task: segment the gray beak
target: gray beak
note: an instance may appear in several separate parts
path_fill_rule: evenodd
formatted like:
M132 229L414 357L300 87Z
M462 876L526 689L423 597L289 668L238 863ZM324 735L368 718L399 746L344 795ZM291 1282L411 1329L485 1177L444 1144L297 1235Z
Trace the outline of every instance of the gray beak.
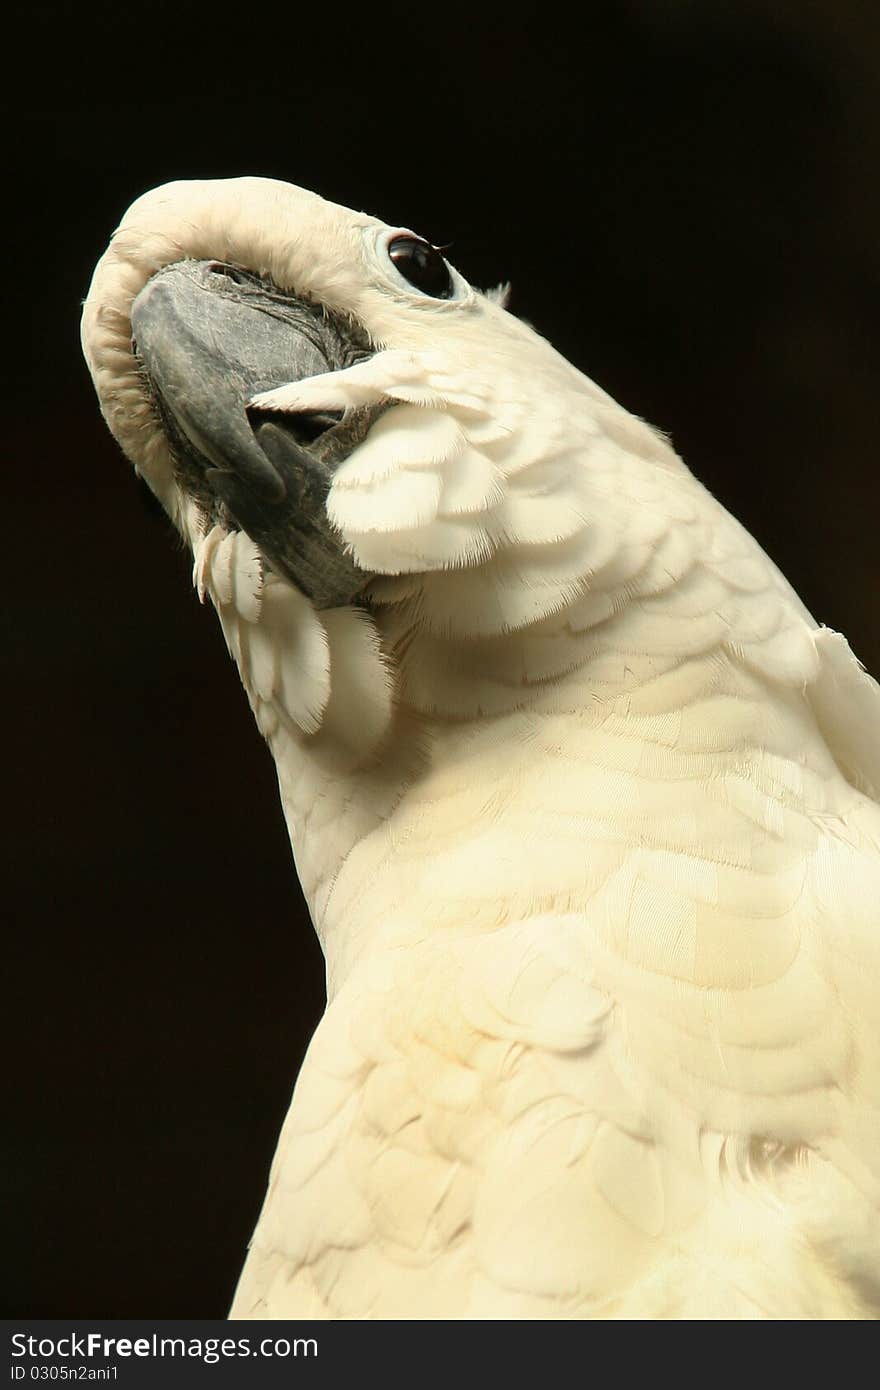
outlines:
M131 314L134 349L146 373L170 443L179 485L197 500L209 518L245 530L261 548L271 566L291 579L322 608L348 603L371 578L344 553L342 539L326 518L326 498L335 467L363 437L378 412L367 420L329 415L261 415L246 408L253 395L289 382L346 367L370 354L349 325L239 269L214 261L182 261L157 273L135 299Z

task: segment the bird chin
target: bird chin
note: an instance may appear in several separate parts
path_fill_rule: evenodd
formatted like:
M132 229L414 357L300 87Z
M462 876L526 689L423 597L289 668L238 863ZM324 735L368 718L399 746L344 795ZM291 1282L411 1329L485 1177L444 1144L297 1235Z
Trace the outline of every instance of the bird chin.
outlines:
M358 328L242 269L215 262L187 262L166 267L150 280L132 304L132 347L167 441L177 487L195 502L208 524L246 531L260 548L269 566L293 582L321 609L349 604L374 576L354 563L341 536L327 518L326 499L335 471L348 458L389 404L385 403L344 412L273 413L249 406L254 395L310 376L343 369L372 355Z

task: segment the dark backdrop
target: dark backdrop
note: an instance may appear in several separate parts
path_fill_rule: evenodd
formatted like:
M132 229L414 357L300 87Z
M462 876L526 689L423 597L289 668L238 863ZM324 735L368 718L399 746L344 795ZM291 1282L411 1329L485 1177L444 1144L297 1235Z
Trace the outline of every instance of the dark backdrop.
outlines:
M322 964L296 885L271 768L210 610L198 608L181 554L104 428L78 350L79 301L110 232L133 196L169 178L252 172L286 178L454 245L450 256L475 284L513 280L513 306L628 407L668 430L690 464L781 564L818 618L844 630L869 667L880 670L877 612L877 312L880 302L879 39L870 4L775 2L618 3L581 5L582 34L561 30L559 6L521 3L516 14L453 5L255 6L234 21L198 5L29 5L29 20L7 19L7 76L18 77L5 119L5 388L2 520L6 801L2 829L7 955L11 1234L6 1242L4 1310L23 1315L219 1315L226 1309L264 1189L268 1166L299 1060L322 1005Z

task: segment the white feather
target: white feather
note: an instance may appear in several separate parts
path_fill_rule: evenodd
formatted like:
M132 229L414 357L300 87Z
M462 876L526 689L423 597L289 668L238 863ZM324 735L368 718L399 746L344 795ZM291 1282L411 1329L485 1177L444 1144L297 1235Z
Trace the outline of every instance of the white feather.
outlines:
M300 190L263 179L169 185L136 202L96 271L83 318L85 350L109 425L193 546L195 586L213 598L260 727L272 747L300 877L327 960L329 1003L300 1075L233 1310L233 1317L859 1319L880 1317L880 691L839 635L818 627L769 558L691 475L660 434L627 413L533 332L456 277L453 296L439 302L406 287L383 253L387 228ZM377 351L357 364L256 396L256 408L294 411L387 406L335 474L327 503L343 549L368 572L358 604L324 612L268 567L253 540L212 526L178 486L173 460L131 349L130 303L154 270L184 257L228 259L355 322Z
M233 592L233 566L235 561L236 543L237 537L235 532L229 532L221 539L211 555L209 575L210 588L219 605L228 605L232 602Z
M247 622L254 624L258 621L260 615L264 577L262 556L258 546L244 533L240 531L237 535L232 578L232 598L238 611Z

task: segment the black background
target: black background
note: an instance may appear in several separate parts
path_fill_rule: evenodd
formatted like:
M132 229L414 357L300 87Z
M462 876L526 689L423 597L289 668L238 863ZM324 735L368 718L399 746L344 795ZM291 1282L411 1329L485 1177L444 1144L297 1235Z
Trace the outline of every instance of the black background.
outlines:
M11 1232L5 1243L5 1311L28 1316L221 1316L229 1303L299 1059L322 1006L322 962L296 886L270 758L257 734L213 616L191 594L187 561L103 426L78 348L79 303L110 232L133 197L167 178L257 173L288 179L431 236L476 285L513 280L513 307L628 407L669 431L690 466L759 538L820 620L844 630L869 668L880 671L877 613L877 311L880 304L880 56L875 5L829 0L618 3L580 5L581 33L563 26L559 7L255 5L230 18L201 5L30 5L6 18L5 179L3 470L0 533L5 578L2 645L6 788L3 828L7 984Z

